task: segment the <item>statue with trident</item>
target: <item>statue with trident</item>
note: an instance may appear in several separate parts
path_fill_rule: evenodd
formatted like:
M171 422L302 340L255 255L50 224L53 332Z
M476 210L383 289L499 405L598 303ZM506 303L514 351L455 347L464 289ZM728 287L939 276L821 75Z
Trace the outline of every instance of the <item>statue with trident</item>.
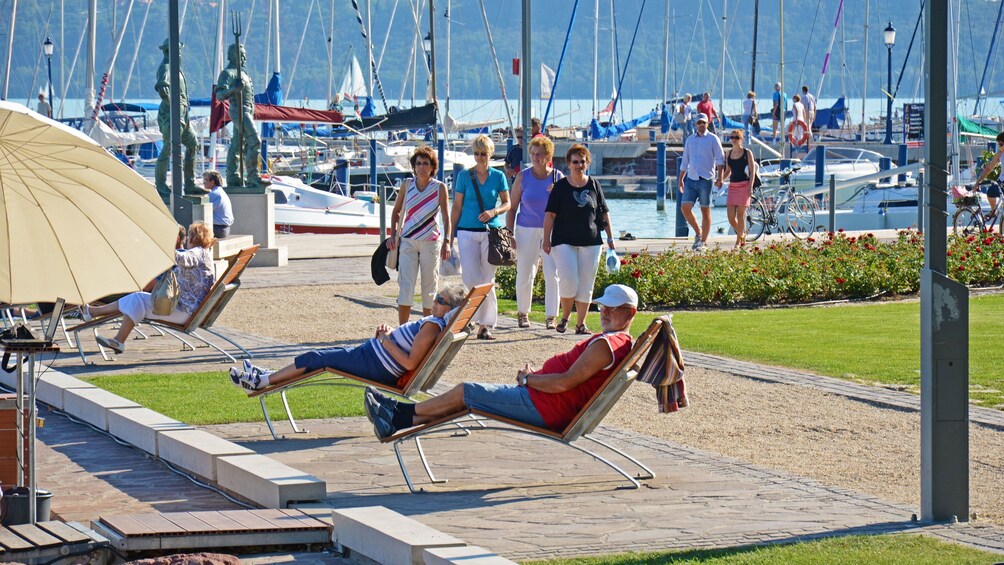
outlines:
M260 188L271 184L261 178L258 166L261 142L253 120L254 116L254 91L251 78L245 71L246 53L240 42L242 30L239 14L234 13L233 18L234 43L228 48L228 64L218 76L216 91L218 101L229 100L229 113L233 126L233 134L227 156L227 187L245 186Z

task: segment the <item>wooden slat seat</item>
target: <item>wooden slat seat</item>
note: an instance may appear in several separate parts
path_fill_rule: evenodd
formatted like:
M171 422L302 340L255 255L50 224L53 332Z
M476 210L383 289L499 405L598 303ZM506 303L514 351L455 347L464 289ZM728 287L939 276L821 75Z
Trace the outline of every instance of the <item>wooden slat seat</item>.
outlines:
M633 489L640 486L637 479L654 479L654 472L626 453L589 435L599 424L628 388L637 375L638 370L666 319L658 317L636 340L631 350L574 418L560 432L527 424L477 409L466 409L421 425L403 430L380 441L384 443L392 443L403 475L411 493L417 492L406 469L400 448L402 442L412 439L416 441L419 456L432 483L446 482L434 477L420 443L420 438L447 426L455 426L464 418L472 416L478 418L479 426L464 426L469 431L488 429L506 431L517 431L558 442L590 455L613 469L630 482ZM572 443L581 438L592 441L620 455L643 470L643 474L633 477L618 466L600 455ZM493 421L505 426L485 425L483 421ZM653 354L666 354L663 352L653 352Z
M221 353L231 362L236 362L236 357L199 335L199 331L203 330L227 342L235 347L249 359L252 355L245 348L212 328L219 315L225 308L240 286L240 277L260 247L255 245L239 252L230 262L226 270L221 274L197 308L183 324L158 320L144 320L144 323L157 328L162 328L194 351L194 346L175 333L179 332L196 339ZM73 333L77 348L83 362L88 364L78 332L91 329L97 336L97 328L121 319L121 313L96 318L73 327L69 331ZM99 349L103 357L108 360L103 347L99 345Z
M278 438L265 403L267 397L276 393L280 395L289 422L294 432L302 432L293 418L286 394L288 390L299 387L336 382L361 386L373 386L404 397L411 397L420 392L426 392L436 385L445 370L467 338L467 326L490 292L493 284L489 283L472 288L444 329L415 369L407 372L393 385L374 381L333 368L326 368L309 372L295 379L255 391L249 392L248 396L258 398L267 424L273 438ZM317 379L321 375L331 375L327 379Z

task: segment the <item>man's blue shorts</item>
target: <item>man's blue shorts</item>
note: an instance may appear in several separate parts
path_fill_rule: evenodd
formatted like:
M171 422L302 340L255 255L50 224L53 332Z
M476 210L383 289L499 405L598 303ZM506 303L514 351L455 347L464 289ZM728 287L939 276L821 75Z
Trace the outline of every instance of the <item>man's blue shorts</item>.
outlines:
M544 427L545 423L530 398L527 388L514 385L471 383L463 383L464 402L467 407L494 414L538 427Z
M685 176L684 181L684 190L681 198L681 203L689 203L693 204L699 201L701 207L706 208L711 207L711 200L712 180L702 178L695 180Z

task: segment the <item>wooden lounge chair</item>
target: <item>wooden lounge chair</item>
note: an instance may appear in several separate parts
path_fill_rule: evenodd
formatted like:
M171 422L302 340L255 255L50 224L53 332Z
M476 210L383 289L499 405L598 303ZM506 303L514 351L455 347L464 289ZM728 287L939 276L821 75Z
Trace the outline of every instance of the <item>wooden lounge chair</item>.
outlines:
M404 430L381 440L384 443L393 443L398 462L407 485L411 493L420 492L414 486L407 471L400 449L401 443L411 439L415 440L419 457L431 482L436 483L446 483L447 479L437 479L433 474L420 443L421 437L447 427L458 425L458 420L467 417L474 417L477 425L464 427L468 431L487 429L522 433L558 442L591 456L614 470L630 482L629 488L636 488L640 486L638 479L644 480L654 478L653 471L628 454L590 435L627 389L635 378L645 356L649 351L662 324L667 323L665 318L656 318L646 331L637 338L631 350L589 401L563 430L559 432L527 424L476 409L467 409L422 425ZM600 445L628 460L642 470L643 474L633 477L607 458L574 443L580 437ZM496 427L485 422L492 421L505 425Z
M213 325L240 286L240 277L256 253L260 246L254 245L241 251L231 259L227 268L219 277L198 307L184 323L176 323L159 320L146 320L142 322L159 330L163 330L194 351L195 346L178 334L184 334L202 342L224 355L231 362L236 362L236 358L225 350L212 343L200 335L198 331L203 330L225 341L240 350L242 354L248 358L252 357L251 353L234 341L213 329ZM96 336L98 327L115 321L121 318L121 313L100 317L73 327L69 330L74 334L77 348L83 362L89 365L78 332L90 329ZM99 347L104 357L103 348Z
M285 382L278 386L274 385L249 393L248 397L258 397L267 425L274 439L278 438L264 400L272 394L279 394L289 422L295 434L306 432L298 427L291 412L286 394L288 390L304 386L314 386L324 384L346 384L358 386L373 386L408 398L420 392L428 391L436 385L445 370L468 337L467 326L474 315L484 302L494 285L490 283L473 287L464 300L457 308L457 312L437 338L430 349L413 370L406 372L394 386L373 381L332 368L319 369L305 374L293 380Z

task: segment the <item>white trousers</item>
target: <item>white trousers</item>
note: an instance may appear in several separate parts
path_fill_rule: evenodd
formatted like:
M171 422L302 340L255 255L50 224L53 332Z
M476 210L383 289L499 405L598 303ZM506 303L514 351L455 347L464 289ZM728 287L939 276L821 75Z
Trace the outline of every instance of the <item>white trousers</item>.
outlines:
M180 310L175 307L169 315L158 315L153 313L153 301L151 293L141 291L128 294L122 297L118 302L119 311L125 316L129 318L136 324L141 323L144 319L164 321L181 324L187 321L192 315Z
M457 230L458 249L462 270L462 279L464 284L469 289L481 284L494 283L497 267L488 263L488 236L487 231L481 232ZM473 323L495 328L498 316L496 291L494 285L485 301L472 319Z
M516 241L517 259L516 291L518 312L527 314L531 311L533 284L537 271L538 257L541 261L545 286L545 314L549 317L556 317L558 307L558 281L554 261L551 255L542 252L541 245L543 238L543 228L523 227L516 224L514 235Z
M574 246L564 244L551 247L551 254L557 271L559 294L561 298L573 298L578 302L590 302L601 251L601 245L589 246Z
M402 238L399 252L398 279L399 288L398 305L403 306L411 306L414 301L414 295L417 279L421 275L421 296L423 309L431 309L438 289L441 241L415 240L408 238Z

